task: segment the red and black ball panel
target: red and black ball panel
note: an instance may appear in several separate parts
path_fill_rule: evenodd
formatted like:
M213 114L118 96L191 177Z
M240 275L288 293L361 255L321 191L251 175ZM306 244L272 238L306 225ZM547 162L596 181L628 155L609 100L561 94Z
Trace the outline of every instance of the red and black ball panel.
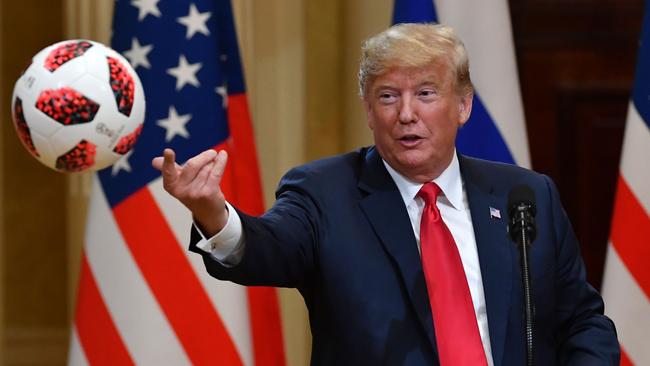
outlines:
M42 91L37 100L36 104L36 108L50 117L59 123L67 126L72 125L87 123L93 120L99 108L99 104L69 87L64 87L59 89L50 89Z
M126 116L130 116L134 101L135 85L132 76L125 67L118 59L111 57L107 57L109 68L109 75L111 88L115 98L119 112Z
M92 47L91 43L87 41L77 41L75 42L70 42L60 45L50 52L44 62L45 68L51 72L55 71L65 63L75 58L83 55L86 51Z
M122 137L116 145L113 151L118 154L123 155L130 151L136 142L142 130L143 125L140 125L131 133Z
M68 172L79 172L87 169L94 165L97 151L95 144L85 140L81 140L76 146L57 158L56 163L56 169Z
M14 104L14 121L16 129L20 138L25 146L31 154L37 157L40 156L36 149L32 139L30 130L25 119L23 111L22 101L20 98L16 98Z

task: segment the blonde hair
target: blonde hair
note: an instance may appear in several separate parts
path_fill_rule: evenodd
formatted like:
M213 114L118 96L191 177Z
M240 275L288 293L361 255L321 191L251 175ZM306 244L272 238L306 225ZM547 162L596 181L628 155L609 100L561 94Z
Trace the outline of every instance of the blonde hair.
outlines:
M464 45L452 28L443 25L430 23L406 23L395 25L384 31L366 40L363 45L359 71L359 92L361 97L365 96L369 84L377 77L393 67L409 67L422 68L443 59L451 69L456 92L462 96L470 95L473 91L469 70L469 62Z

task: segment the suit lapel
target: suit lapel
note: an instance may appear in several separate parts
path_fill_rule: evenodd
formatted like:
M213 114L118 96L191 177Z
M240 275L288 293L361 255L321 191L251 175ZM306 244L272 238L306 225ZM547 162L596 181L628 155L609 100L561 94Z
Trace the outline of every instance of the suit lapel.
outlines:
M492 354L495 365L501 365L503 357L509 311L511 306L512 278L512 251L507 232L507 215L506 198L503 193L497 195L489 178L480 173L476 166L477 162L459 155L460 166L468 199L477 246L487 311ZM501 219L491 218L490 207L500 211Z
M431 311L419 254L413 230L402 198L396 186L385 168L377 151L371 147L366 156L366 160L359 181L359 188L369 194L361 200L360 206L379 238L385 250L395 262L408 293L412 305L427 335L435 353L436 353L435 338Z

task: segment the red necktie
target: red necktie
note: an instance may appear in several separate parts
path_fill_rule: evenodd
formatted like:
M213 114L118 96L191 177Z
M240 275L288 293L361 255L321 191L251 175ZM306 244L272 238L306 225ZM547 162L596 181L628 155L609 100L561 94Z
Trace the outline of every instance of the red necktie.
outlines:
M441 192L440 188L434 183L425 183L417 195L424 200L425 205L421 220L420 238L422 262L433 316L438 351L441 366L473 366L488 365L482 344L469 288L458 250L451 233L442 219L436 204L437 197Z

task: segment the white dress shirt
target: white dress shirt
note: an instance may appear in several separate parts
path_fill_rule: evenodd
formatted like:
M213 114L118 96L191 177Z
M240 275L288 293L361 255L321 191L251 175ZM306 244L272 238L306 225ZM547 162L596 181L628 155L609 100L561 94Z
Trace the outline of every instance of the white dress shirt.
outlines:
M433 180L443 192L437 199L437 206L457 245L470 291L483 346L489 366L493 366L489 334L485 299L475 237L467 198L460 172L459 163L455 152L452 161L439 177ZM225 226L219 233L207 239L199 229L202 239L197 243L197 247L215 257L218 261L227 266L235 265L241 261L245 244L240 217L230 204L226 203L230 215ZM406 207L416 239L418 250L420 252L420 223L425 201L416 196L423 184L410 181L392 168L384 160L384 165L397 186Z
M433 181L440 187L442 194L438 196L437 206L445 223L451 233L458 248L471 295L479 330L488 365L493 365L484 292L476 242L466 193L460 171L459 163L455 152L452 161L448 167ZM416 239L419 252L420 250L420 223L425 203L417 194L423 185L409 180L394 169L384 161L385 166L397 186L406 207Z
M195 245L200 249L210 254L221 263L227 266L232 266L238 264L243 256L244 241L243 234L243 230L240 217L230 203L226 202L226 206L229 212L227 222L222 230L210 238L206 238L198 226L194 221L194 226L201 236L201 240Z

